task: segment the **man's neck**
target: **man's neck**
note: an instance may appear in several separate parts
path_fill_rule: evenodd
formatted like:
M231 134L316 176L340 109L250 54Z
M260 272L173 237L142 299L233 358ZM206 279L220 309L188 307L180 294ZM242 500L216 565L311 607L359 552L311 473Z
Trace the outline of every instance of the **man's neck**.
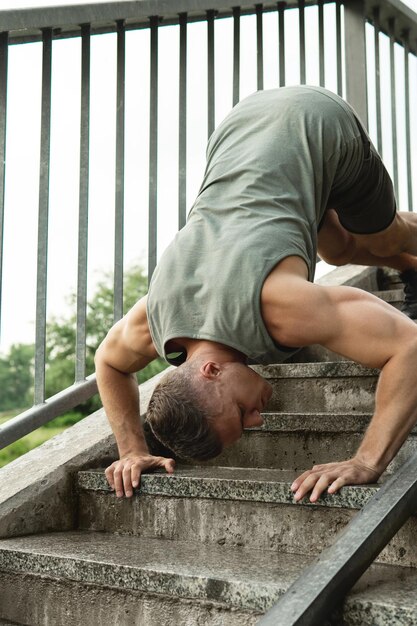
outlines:
M187 353L187 360L191 358L202 358L212 360L218 362L239 362L246 363L246 358L244 354L235 349L220 343L204 340L198 340L186 338L181 338L181 345L183 345Z

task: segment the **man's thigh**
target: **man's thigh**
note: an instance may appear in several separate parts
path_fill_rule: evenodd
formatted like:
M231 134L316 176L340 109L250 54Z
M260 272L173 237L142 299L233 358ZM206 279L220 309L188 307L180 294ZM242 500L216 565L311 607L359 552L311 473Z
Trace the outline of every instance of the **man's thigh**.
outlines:
M331 192L328 206L336 210L340 223L347 232L356 235L373 235L387 230L396 218L396 200L392 181L378 153L371 143L369 153L363 161L359 175L353 184L335 194Z
M332 265L344 265L352 261L356 249L356 243L353 235L344 228L340 222L337 212L333 209L328 209L322 221L320 229L318 233L318 254L324 261Z

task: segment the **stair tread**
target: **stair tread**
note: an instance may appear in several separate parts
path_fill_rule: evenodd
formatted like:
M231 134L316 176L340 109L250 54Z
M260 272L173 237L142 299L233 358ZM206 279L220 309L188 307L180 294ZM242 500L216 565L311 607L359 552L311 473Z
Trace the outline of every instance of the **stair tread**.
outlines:
M367 427L372 416L370 412L366 413L358 412L343 413L315 412L310 413L304 412L297 413L272 411L261 413L264 420L263 425L244 429L245 434L255 431L274 432L272 431L287 432L328 433L362 433ZM415 426L411 432L417 435L417 426Z
M310 413L304 412L300 413L280 412L271 412L262 412L264 421L263 425L244 429L244 432L260 431L305 432L311 433L320 432L362 432L367 427L372 416L372 413L362 413L358 412L344 413L336 413L322 412Z
M311 561L312 557L242 548L230 548L183 541L144 538L89 531L62 532L0 540L0 569L34 574L126 589L196 598L254 610L264 610L271 606ZM355 602L384 605L410 611L417 611L417 573L415 569L379 564L371 567L354 588L353 595Z
M204 467L195 466L189 467L176 467L174 474L169 475L163 470L157 470L152 473L142 475L140 488L134 490L135 496L146 495L159 495L186 498L203 498L266 502L295 505L290 486L299 472L287 470L210 466ZM344 486L338 494L325 494L313 505L306 499L298 505L361 509L379 489L379 484ZM84 490L109 492L116 500L116 496L109 486L102 468L90 470L85 470L78 473L78 487Z
M379 376L380 370L373 368L368 368L352 361L335 361L300 363L283 363L267 365L252 365L253 368L266 379L271 378L338 378L361 377L368 377Z

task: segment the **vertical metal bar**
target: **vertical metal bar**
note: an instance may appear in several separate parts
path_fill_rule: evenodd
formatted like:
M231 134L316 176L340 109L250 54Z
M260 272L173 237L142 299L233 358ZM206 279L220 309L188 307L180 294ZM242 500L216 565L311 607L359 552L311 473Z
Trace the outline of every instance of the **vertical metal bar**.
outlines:
M340 0L336 0L336 50L337 80L337 92L339 96L343 97L343 89L342 66L342 38L341 15L341 4Z
M257 89L262 91L264 86L263 65L263 8L262 4L256 4L256 15L257 37Z
M318 5L318 18L319 40L319 81L321 86L324 87L325 85L325 69L324 46L324 17L323 0L319 0Z
M45 399L45 371L46 349L46 322L47 288L48 232L49 210L49 187L50 153L51 103L52 38L52 28L43 29L42 87L41 130L40 161L39 197L38 230L37 277L36 316L35 361L34 394L34 404L42 404Z
M391 106L392 128L393 167L393 179L395 192L398 199L398 159L397 136L397 125L396 102L396 83L395 60L395 51L394 47L395 41L395 19L392 18L388 20L389 26L390 48L390 61L391 83Z
M3 31L0 35L0 329L1 327L2 293L3 259L4 223L5 187L6 159L6 131L7 109L7 87L8 65L8 33Z
M81 109L80 132L80 166L79 199L78 248L77 308L76 345L75 382L84 381L86 374L86 320L87 298L87 265L88 243L88 207L89 185L89 136L90 114L90 24L82 25L81 36L82 47L81 70Z
M150 125L149 166L149 223L148 246L148 279L150 280L156 266L157 254L157 155L158 133L158 29L159 19L157 15L150 17Z
M215 128L215 51L214 28L215 11L209 10L207 13L207 29L208 61L208 137L210 137Z
M286 2L278 2L278 22L279 44L279 86L285 86L285 12Z
M123 272L124 248L123 244L124 234L124 146L125 124L125 29L123 21L117 21L117 95L116 118L116 155L115 198L115 236L114 259L114 321L119 320L123 315Z
M410 82L409 59L410 50L409 43L409 31L406 31L403 36L404 48L404 66L405 70L404 74L405 86L405 113L406 135L406 150L407 172L408 207L408 211L413 211L413 199L412 176L411 153L411 137L410 114Z
M299 22L299 35L300 57L300 83L305 85L306 81L306 65L305 42L305 0L298 0Z
M346 99L353 106L364 125L368 126L367 84L366 61L365 15L365 4L364 0L350 0L344 4L345 40L346 80Z
M187 14L183 12L180 16L180 41L179 94L179 180L178 184L179 194L179 209L178 226L180 230L186 224L186 160L187 154L186 150L187 146Z
M379 7L375 7L373 12L374 30L375 67L375 77L376 99L376 112L377 134L377 145L379 153L382 158L383 152L382 125L381 91L380 76L380 45L379 38L380 30L379 11Z
M233 7L234 32L233 53L233 106L239 102L240 94L240 7Z

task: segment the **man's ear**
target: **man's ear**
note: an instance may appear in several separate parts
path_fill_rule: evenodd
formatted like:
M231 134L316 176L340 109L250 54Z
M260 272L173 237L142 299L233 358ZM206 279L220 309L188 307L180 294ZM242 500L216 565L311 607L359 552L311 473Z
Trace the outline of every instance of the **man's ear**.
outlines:
M207 379L212 380L216 379L220 374L222 370L221 364L211 361L207 361L202 364L199 370L203 377Z

